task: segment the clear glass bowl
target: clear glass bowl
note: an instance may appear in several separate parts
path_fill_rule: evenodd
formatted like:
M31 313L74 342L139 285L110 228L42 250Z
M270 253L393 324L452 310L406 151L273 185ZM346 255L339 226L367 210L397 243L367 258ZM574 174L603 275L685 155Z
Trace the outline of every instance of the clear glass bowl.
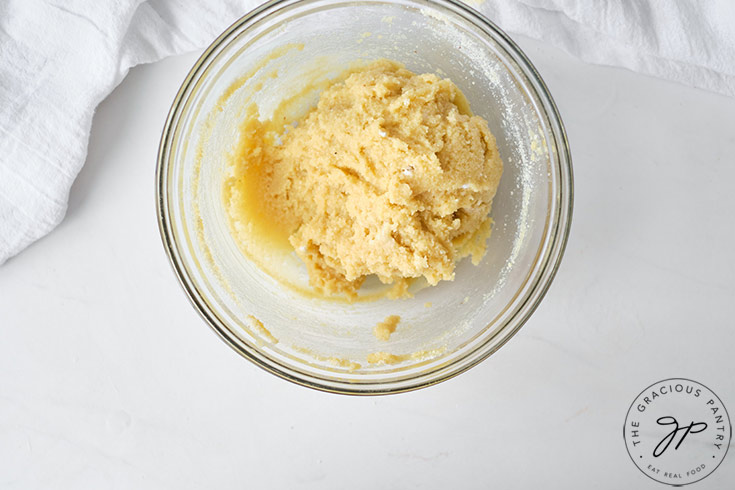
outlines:
M354 394L376 394L402 392L435 384L467 370L492 354L520 328L538 305L557 270L568 236L572 207L572 168L565 132L555 105L538 73L514 42L486 18L461 3L450 0L277 0L261 6L238 21L210 45L189 73L173 103L162 137L157 168L157 203L161 235L174 270L191 301L206 321L233 349L257 365L285 379L320 390ZM466 260L458 264L455 281L419 290L412 299L348 303L308 297L283 286L242 255L230 234L222 199L222 182L227 152L232 150L245 106L255 99L265 117L283 99L304 89L304 108L318 99L318 90L309 90L307 82L336 76L353 61L383 58L399 61L415 72L434 72L455 82L468 98L473 112L485 118L497 140L505 170L493 206L494 231L488 242L488 252L478 267ZM401 315L401 323L388 343L375 338L371 329L389 315ZM368 355L384 351L398 356L398 364L369 364ZM282 264L295 281L306 280L305 270L294 260Z

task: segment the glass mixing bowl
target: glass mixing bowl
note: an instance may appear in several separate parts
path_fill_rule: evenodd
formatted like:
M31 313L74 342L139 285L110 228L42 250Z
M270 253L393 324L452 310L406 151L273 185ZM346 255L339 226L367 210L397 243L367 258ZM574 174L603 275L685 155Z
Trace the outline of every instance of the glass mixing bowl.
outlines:
M365 394L401 392L435 384L463 372L492 354L517 332L538 305L556 272L567 240L572 208L572 173L569 149L560 116L540 76L515 43L486 18L463 4L449 0L275 0L244 16L213 42L191 70L174 101L162 135L157 168L157 206L162 239L174 269L186 293L208 324L237 352L269 372L302 385L331 392ZM383 58L394 59L416 73L432 72L451 79L464 92L474 113L485 118L497 140L505 170L491 210L495 225L484 260L476 267L467 260L458 263L455 281L417 290L413 299L364 301L352 304L305 295L283 286L242 254L230 233L222 198L222 183L228 152L232 151L246 106L255 100L264 118L285 98L300 92L303 111L318 99L318 83L336 76L352 63ZM402 321L388 342L376 339L372 328L390 315L399 315ZM283 271L295 281L306 281L306 269L293 258L282 261ZM368 363L370 353L391 353L395 364Z

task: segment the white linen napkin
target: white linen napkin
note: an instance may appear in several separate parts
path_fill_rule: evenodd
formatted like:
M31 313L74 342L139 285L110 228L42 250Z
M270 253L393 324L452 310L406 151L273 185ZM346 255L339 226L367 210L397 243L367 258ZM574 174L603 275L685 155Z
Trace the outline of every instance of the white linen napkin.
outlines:
M529 0L514 1L488 0L481 3L479 9L506 31L543 40L591 63L623 67L631 70L735 97L735 1L729 0Z
M258 4L258 0L189 1L185 0L3 0L0 4L0 264L52 230L64 217L71 185L84 162L93 114L97 105L117 86L132 66L205 47L232 22ZM589 62L622 67L735 97L735 2L728 0L681 1L665 0L487 0L467 2L508 31L547 41Z

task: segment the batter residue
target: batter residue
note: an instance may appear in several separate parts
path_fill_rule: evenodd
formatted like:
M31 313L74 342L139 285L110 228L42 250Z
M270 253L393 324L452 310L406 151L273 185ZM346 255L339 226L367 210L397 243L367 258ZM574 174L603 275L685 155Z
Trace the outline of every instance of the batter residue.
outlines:
M373 330L373 333L376 338L383 341L388 341L391 335L396 329L399 323L400 323L401 317L397 315L390 315L381 322L376 325Z

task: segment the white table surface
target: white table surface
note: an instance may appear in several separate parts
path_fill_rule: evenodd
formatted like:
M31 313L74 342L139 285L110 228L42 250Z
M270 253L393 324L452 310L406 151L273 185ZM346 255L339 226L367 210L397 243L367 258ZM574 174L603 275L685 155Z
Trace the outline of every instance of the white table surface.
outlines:
M170 268L159 237L154 206L154 170L159 135L174 94L196 57L190 54L135 69L101 105L95 115L87 162L72 190L67 218L57 229L0 268L0 488L184 489L306 488L452 489L523 488L667 488L645 477L631 463L622 438L623 420L634 397L649 384L668 377L688 377L706 384L735 414L735 258L735 100L613 68L588 65L542 43L520 38L520 43L550 86L566 124L574 158L576 200L571 237L559 274L541 306L516 337L487 361L459 377L429 389L397 396L364 398L325 394L284 382L242 359L210 330L187 301ZM735 486L735 455L732 450L716 472L690 488L717 489Z

